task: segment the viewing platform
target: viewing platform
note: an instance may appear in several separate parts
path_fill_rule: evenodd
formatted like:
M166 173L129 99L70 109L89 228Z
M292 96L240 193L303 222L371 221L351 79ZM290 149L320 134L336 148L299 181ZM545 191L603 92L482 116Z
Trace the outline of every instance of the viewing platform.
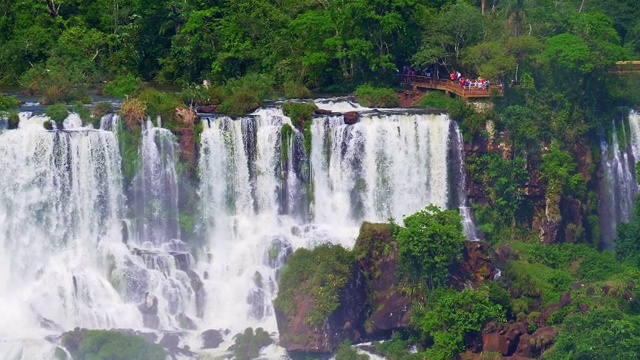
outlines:
M399 77L400 84L410 85L415 90L437 90L444 91L447 95L452 94L462 98L466 101L475 98L489 98L493 96L503 96L503 90L497 85L491 85L488 89L473 87L461 87L458 83L443 79L436 79L431 77L414 75L403 75Z
M610 71L613 73L621 73L619 74L628 73L640 73L640 61L617 61L614 68Z

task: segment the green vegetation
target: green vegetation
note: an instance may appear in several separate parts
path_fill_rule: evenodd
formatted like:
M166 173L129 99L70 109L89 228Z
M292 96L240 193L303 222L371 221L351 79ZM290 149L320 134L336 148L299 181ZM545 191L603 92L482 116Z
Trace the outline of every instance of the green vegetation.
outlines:
M603 310L594 310L584 315L570 315L563 323L555 346L544 358L553 360L584 359L592 359L637 358L640 353L640 336L638 330L640 326L640 316L630 316L618 310Z
M300 248L291 255L282 271L280 283L280 289L273 305L288 315L294 315L296 311L295 302L295 297L298 292L311 293L313 300L313 307L305 320L311 325L319 325L340 305L339 292L347 283L355 261L353 254L339 245L322 245L311 250Z
M255 110L261 106L264 99L273 94L273 82L272 78L266 75L254 74L248 74L243 77L238 79L229 79L223 88L223 96L217 110L223 113L231 115L239 115L246 114Z
M413 282L426 282L427 286L431 288L444 284L447 278L449 266L462 255L463 243L465 239L462 229L461 218L457 210L442 210L432 205L421 211L404 218L404 227L395 226L394 234L397 239L401 265L403 270Z
M57 103L47 107L45 111L46 115L50 117L54 121L60 125L67 117L69 113L66 105L61 103Z
M431 338L434 346L429 347L424 354L427 359L450 359L465 349L464 341L466 336L473 332L477 333L481 331L484 325L490 320L505 321L505 310L499 305L492 302L487 291L481 290L468 290L458 291L446 289L430 292L426 308L418 309L412 319L413 325L423 333Z
M366 355L362 354L358 354L357 350L351 347L351 343L347 340L346 340L341 343L335 356L335 360L367 360L371 358Z
M10 96L7 96L0 94L0 111L3 112L12 110L20 106L20 105L19 101L15 98Z
M376 88L369 84L364 84L357 88L354 93L357 101L364 106L369 107L398 107L398 102L397 96L395 90L390 88Z
M424 95L420 101L419 105L423 107L429 108L444 109L448 109L453 106L456 101L460 101L446 95L446 94L440 91L430 91Z
M62 340L62 345L70 352L74 359L85 360L134 360L163 359L168 355L160 345L150 343L140 336L125 334L117 331L105 330L97 330L77 329L64 334Z
M305 153L310 156L311 150L312 138L311 127L313 120L313 112L318 109L316 103L298 102L290 102L283 104L282 109L284 115L289 117L294 125L303 132L304 140Z
M235 343L233 346L233 353L236 360L251 360L259 357L260 350L266 346L270 345L273 341L269 336L269 334L261 328L256 328L255 331L251 328L246 328L244 333L236 335Z
M630 220L628 223L622 223L618 225L617 230L618 236L615 240L616 252L616 257L620 260L636 266L640 268L640 198L636 198L636 204Z
M141 88L142 84L140 79L130 74L124 76L119 76L112 81L108 82L102 89L103 94L108 96L121 97L132 96Z

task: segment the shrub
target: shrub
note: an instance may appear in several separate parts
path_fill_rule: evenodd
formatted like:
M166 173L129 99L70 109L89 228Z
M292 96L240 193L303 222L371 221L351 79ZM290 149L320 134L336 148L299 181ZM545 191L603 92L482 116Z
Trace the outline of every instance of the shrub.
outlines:
M142 81L138 78L131 74L124 76L119 76L112 81L105 84L102 90L103 94L105 95L117 97L122 97L134 95L142 86Z
M376 88L369 84L365 84L360 86L355 90L354 94L358 102L364 106L369 107L394 107L398 106L398 101L396 91L390 88Z
M43 122L43 127L47 130L53 130L53 122L51 120L47 120Z
M20 102L15 98L10 96L5 96L1 94L0 95L0 111L7 111L12 110L20 106Z
M141 123L146 119L146 105L141 100L133 98L134 99L128 99L121 104L120 112L125 121L128 130L131 131L135 129L140 127Z
M19 116L18 112L11 110L13 111L9 111L8 116L8 129L17 129L19 125Z
M426 281L428 287L432 288L445 283L448 273L448 268L453 262L461 257L465 239L460 214L455 210L442 210L431 204L423 210L404 218L404 227L394 226L394 234L398 242L398 246L401 269L415 283Z
M449 289L445 290L437 290L431 295L435 298L427 303L428 308L418 309L412 321L416 327L433 339L433 346L426 351L426 359L451 359L465 348L464 340L470 333L479 332L486 323L491 320L505 321L505 313L501 306L491 302L487 292L480 290L467 290L459 291Z
M448 109L453 106L456 100L448 96L444 93L440 91L430 91L423 96L419 103L421 107L433 108L442 109Z
M190 106L210 104L211 102L209 91L210 89L202 85L196 84L189 84L184 87L178 95L181 101Z
M300 99L309 97L311 93L309 89L301 83L292 81L287 81L284 85L284 92L286 98L296 98Z
M62 344L72 355L74 359L83 360L133 360L164 359L167 355L166 351L159 345L150 343L142 337L134 335L130 335L115 331L103 330L97 330L77 329L72 332L65 333L62 340Z
M42 96L40 100L41 104L53 104L59 102L68 102L76 100L80 100L84 102L90 102L91 100L87 93L85 83L87 79L87 75L88 69L84 68L84 65L70 58L52 57L45 63L35 65L25 72L21 78L21 83L27 84L28 88L34 93L38 93Z
M61 103L57 103L55 104L47 107L45 111L46 115L50 117L51 119L52 120L59 124L63 122L67 117L69 113L66 105Z
M257 94L243 91L238 91L228 97L219 105L218 110L219 112L230 115L240 115L247 114L259 108L262 104L262 99Z
M299 102L290 102L283 104L282 109L284 115L289 117L294 125L300 129L303 129L307 123L311 122L313 118L313 112L318 109L317 105L315 103Z
M162 92L151 88L148 88L141 92L138 98L141 101L146 105L146 114L151 117L160 116L164 122L170 122L177 119L176 108L183 105L177 96L166 92Z
M278 294L274 302L274 306L282 311L287 315L295 315L296 311L295 295L301 293L310 294L313 299L313 306L306 321L312 325L321 324L339 305L339 292L348 282L355 259L353 253L338 245L321 245L312 250L301 248L297 250L291 255L282 271Z
M303 131L305 152L308 156L311 151L311 141L312 137L311 126L313 119L313 112L318 109L317 105L315 103L299 102L291 102L283 104L282 109L284 115L289 117L294 125L299 129Z
M603 310L594 310L584 315L569 315L562 325L554 347L545 354L545 359L555 360L574 359L640 359L640 336L638 330L640 326L640 320L637 316L633 317L616 310Z
M91 121L91 110L87 107L81 102L76 102L73 106L73 111L84 121L82 122L87 122Z
M384 355L386 359L393 360L420 360L424 357L420 354L414 354L409 352L409 349L405 341L403 340L400 332L394 332L390 341L378 342L374 343L376 350Z
M268 333L261 328L257 328L255 331L251 328L246 328L244 333L236 335L235 343L233 347L234 356L236 360L246 360L255 359L259 357L260 350L266 346L270 345L273 342Z
M368 356L363 354L359 354L356 349L353 348L348 340L344 340L340 345L335 356L335 360L367 360L371 358Z

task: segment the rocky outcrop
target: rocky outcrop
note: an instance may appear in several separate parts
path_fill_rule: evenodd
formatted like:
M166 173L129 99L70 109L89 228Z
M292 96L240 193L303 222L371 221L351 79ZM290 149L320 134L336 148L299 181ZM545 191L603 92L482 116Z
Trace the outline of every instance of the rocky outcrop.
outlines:
M482 337L483 344L482 349L483 353L491 352L495 353L499 353L507 359L525 359L536 358L541 355L543 351L547 349L553 344L558 333L554 327L541 327L532 334L528 334L528 327L527 323L521 322L517 322L498 326L490 323L483 332Z
M554 327L544 327L539 329L531 335L523 334L520 338L514 355L531 358L536 358L541 355L543 351L549 348L553 344L558 333Z
M461 290L470 286L476 287L485 280L492 280L497 275L498 271L495 267L491 258L491 246L487 243L479 241L466 241L463 250L463 255L461 260L452 265L450 269L450 284L459 290Z
M343 114L344 123L348 125L352 125L358 122L360 117L359 113L355 111L351 111Z
M282 311L276 308L275 312L280 336L280 345L293 353L328 353L336 351L342 340L361 341L361 333L357 326L363 323L366 308L367 296L367 285L364 275L357 264L353 264L350 277L347 282L339 291L339 307L334 311L319 324L310 324L309 318L316 305L312 295L308 292L298 291L294 299L295 305L294 315L290 316L285 315ZM301 285L300 289L306 287Z
M370 297L372 301L371 307L372 311L364 326L367 337L373 339L388 337L393 331L404 328L408 325L411 315L409 298L401 289L397 270L398 264L398 257L397 244L391 233L391 227L387 224L375 224L364 222L361 227L360 232L354 248L358 257L358 263L369 282Z
M482 336L483 345L482 350L484 352L497 352L505 356L513 355L514 354L519 343L519 341L522 335L527 334L528 327L526 323L522 322L517 322L510 324L505 324L498 328L483 333Z
M223 336L223 332L220 330L209 329L202 332L200 336L202 340L202 349L216 349L222 344L224 340Z
M293 303L296 310L289 312L296 315L288 316L276 308L276 316L280 333L280 345L291 352L322 353L334 351L342 340L348 339L354 342L387 338L394 332L406 328L410 321L412 312L410 299L403 289L407 288L398 272L399 265L397 244L389 224L375 224L366 222L362 225L353 250L356 260L347 283L340 291L340 306L320 324L313 325L309 324L308 318L316 305L312 292L299 290L309 288L308 284L302 283L297 288ZM489 244L482 242L466 242L461 260L451 268L450 284L460 289L477 286L482 282L494 278L498 271L492 263L492 256ZM510 352L515 349L515 345L509 345ZM478 348L482 348L478 337ZM515 338L519 335L508 335Z
M176 113L180 119L180 123L175 132L179 139L180 156L182 161L190 165L191 170L195 169L195 154L196 150L195 137L195 123L198 118L196 111L190 108L176 107Z

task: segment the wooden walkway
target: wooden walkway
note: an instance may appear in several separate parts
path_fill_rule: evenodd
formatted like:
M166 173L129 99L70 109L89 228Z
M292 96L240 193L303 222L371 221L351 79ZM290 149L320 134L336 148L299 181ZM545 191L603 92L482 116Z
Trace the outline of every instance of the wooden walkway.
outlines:
M399 80L401 84L410 85L414 90L418 90L422 89L427 90L441 90L448 94L453 94L464 99L465 101L474 98L489 98L493 94L496 96L502 96L503 92L498 85L491 85L489 89L487 90L475 87L462 87L457 82L455 83L450 80L439 79L423 76L410 76L402 75Z
M626 73L640 73L640 61L617 61L615 67L610 71L613 73L623 74Z

